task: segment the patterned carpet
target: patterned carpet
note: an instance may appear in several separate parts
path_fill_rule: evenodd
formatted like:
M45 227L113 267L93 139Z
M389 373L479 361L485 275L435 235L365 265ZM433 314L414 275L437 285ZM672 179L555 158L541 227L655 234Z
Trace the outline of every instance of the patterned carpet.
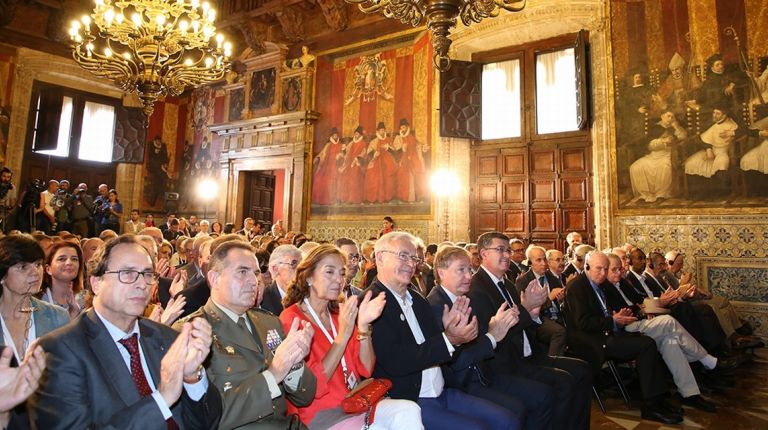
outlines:
M671 425L641 420L639 406L639 392L632 395L634 409L627 409L622 400L616 397L603 398L607 412L604 416L594 401L591 416L591 430L654 430L677 429L738 430L768 430L768 350L757 350L752 362L744 364L733 372L736 382L734 387L718 393L704 395L717 404L718 412L714 414L685 407L685 421L680 425Z

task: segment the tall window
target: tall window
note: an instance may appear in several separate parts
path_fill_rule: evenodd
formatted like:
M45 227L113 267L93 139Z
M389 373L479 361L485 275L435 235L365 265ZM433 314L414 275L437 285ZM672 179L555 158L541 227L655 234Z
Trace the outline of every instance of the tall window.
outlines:
M494 139L516 137L521 136L521 127L520 102L521 98L520 83L520 59L515 59L506 61L484 64L482 72L482 139Z
M543 134L565 132L578 130L577 110L576 61L573 47L546 53L536 54L536 116L537 134Z
M31 126L31 145L33 152L44 155L105 163L111 163L114 140L116 116L115 105L120 101L96 95L44 84L37 84L33 93L33 122Z

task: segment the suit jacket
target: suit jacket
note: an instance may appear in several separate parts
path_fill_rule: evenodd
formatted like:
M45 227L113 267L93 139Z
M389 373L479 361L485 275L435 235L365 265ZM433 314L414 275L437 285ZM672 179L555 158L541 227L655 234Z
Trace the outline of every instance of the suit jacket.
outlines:
M634 272L630 271L626 278L631 284L638 294L644 298L648 296L640 280ZM664 291L661 286L657 283L650 277L646 277L645 281L645 285L649 288L655 297L659 297Z
M201 308L208 300L210 296L210 288L206 278L197 276L195 278L188 278L186 287L177 294L185 297L186 303L183 312L180 317L184 317L189 315Z
M262 374L274 357L271 349L266 347L268 336L276 334L282 339L286 336L280 322L275 316L256 308L251 308L246 314L254 331L253 335L247 334L209 299L204 306L184 319L177 322L174 326L179 326L187 320L202 316L211 324L214 336L211 353L206 364L206 369L212 384L221 394L223 401L223 414L219 429L286 429L288 422L286 415L286 398L298 406L306 406L314 399L316 388L316 380L314 375L305 365L297 391L289 392L282 382L279 386L283 395L272 399L266 380Z
M642 303L642 297L639 297L632 286L627 280L621 278L618 288L606 280L601 286L606 296L607 307L612 312L618 311L624 308L630 308L636 317L644 317L644 316L638 303ZM633 304L627 304L622 294L629 300ZM639 298L639 302L636 300Z
M450 362L444 363L441 367L447 386L464 390L471 381L479 379L476 369L479 368L486 381L490 381L493 373L486 361L494 357L494 349L490 339L486 336L486 332L478 332L477 338L471 342L458 346L452 356ZM441 330L443 330L442 321L443 310L445 305L450 309L454 303L439 284L431 290L427 297L433 312L436 321Z
M532 270L529 270L515 280L515 288L518 295L526 288L530 282L534 280L536 276ZM548 270L546 270L544 275L547 280L550 290L557 288L564 288L559 278ZM548 318L552 318L552 309L551 311L552 301L547 297L546 301L542 306L540 315ZM555 306L559 308L560 304L555 300Z
M279 316L283 309L282 303L282 299L276 283L277 282L273 282L270 286L266 287L264 291L260 308L268 311L272 313L277 316Z
M583 273L571 280L566 289L566 332L567 344L574 355L587 361L595 367L599 367L605 360L605 352L606 338L613 335L614 323L613 318L604 314L600 301L591 286L590 282L585 273Z
M564 284L566 284L566 281L568 277L575 273L578 274L578 271L574 264L573 264L569 262L564 269L562 274L561 275L561 279Z
M520 265L524 268L521 270L514 262L510 261L510 266L505 275L514 283L519 276L524 273L528 272L528 267L523 264Z
M391 398L416 401L420 393L423 370L449 361L451 357L440 327L435 321L429 303L413 288L408 288L413 300L412 308L425 339L424 343L418 344L403 314L397 298L377 278L368 290L372 290L372 297L376 297L381 291L386 293L386 303L381 316L372 323L372 340L376 358L373 377L390 379L394 384L389 392Z
M519 309L519 322L510 329L502 341L497 344L496 352L494 357L489 363L495 372L508 372L524 359L524 349L523 332L526 333L533 356L547 355L538 341L536 331L539 325L531 317L527 310L521 305L520 300L513 283L508 279L504 279L505 288ZM490 320L505 300L486 271L482 267L472 278L469 296L472 304L472 308L478 318L479 332L487 333Z
M35 428L45 429L102 428L106 429L165 430L168 426L152 396L141 398L132 379L130 372L108 331L92 308L64 327L52 332L40 339L40 344L47 353L47 365L40 387L30 400L30 418ZM194 401L183 391L179 401L170 408L174 419L181 429L212 429L217 427L221 412L221 399L214 385L210 384L207 393L198 401ZM179 333L166 326L141 318L139 322L140 340L147 367L156 386L160 384L160 364L163 356Z

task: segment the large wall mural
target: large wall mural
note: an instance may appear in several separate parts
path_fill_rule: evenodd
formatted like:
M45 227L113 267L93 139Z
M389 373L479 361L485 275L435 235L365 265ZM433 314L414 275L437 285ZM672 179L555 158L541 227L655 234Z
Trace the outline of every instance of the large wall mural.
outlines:
M615 146L616 198L618 209L644 213L661 209L732 208L768 206L768 56L768 31L764 25L768 12L768 2L757 0L713 0L690 2L686 0L618 0L611 3L611 10L616 132Z
M386 47L379 51L344 57L320 56L317 61L317 102L323 113L316 127L312 166L311 216L347 217L351 216L384 214L416 216L430 216L431 196L428 185L429 172L432 164L431 119L431 89L434 76L431 65L431 46L426 34L403 46Z

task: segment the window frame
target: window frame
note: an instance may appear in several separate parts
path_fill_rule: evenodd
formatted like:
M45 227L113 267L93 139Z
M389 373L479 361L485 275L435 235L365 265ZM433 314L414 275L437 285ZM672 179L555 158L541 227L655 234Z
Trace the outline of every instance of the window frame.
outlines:
M578 42L588 40L588 33L584 31L580 33L571 33L520 45L473 53L470 61L482 64L494 63L519 58L520 62L521 96L521 137L492 139L478 141L483 144L518 144L523 143L530 144L535 141L568 141L589 139L590 131L589 121L577 130L554 133L539 134L537 130L536 71L536 55L571 48L579 51ZM577 92L582 85L582 93L587 94L587 100L582 102L590 103L588 95L589 79L584 72L588 67L587 58L581 57L576 51L575 55L576 67ZM583 112L589 112L589 105L576 107Z
M42 81L35 80L31 94L26 141L25 146L25 152L34 157L54 157L55 159L75 161L81 163L99 165L113 164L113 160L101 161L88 160L79 158L80 140L81 136L84 111L86 102L92 102L112 106L114 110L114 121L112 143L114 149L114 130L117 126L118 109L122 106L122 99L91 93ZM42 111L38 109L38 100L44 91L52 91L61 96L63 102L63 97L71 97L73 101L72 114L70 130L68 156L59 156L40 153L33 149L37 118ZM55 114L60 117L61 108Z

